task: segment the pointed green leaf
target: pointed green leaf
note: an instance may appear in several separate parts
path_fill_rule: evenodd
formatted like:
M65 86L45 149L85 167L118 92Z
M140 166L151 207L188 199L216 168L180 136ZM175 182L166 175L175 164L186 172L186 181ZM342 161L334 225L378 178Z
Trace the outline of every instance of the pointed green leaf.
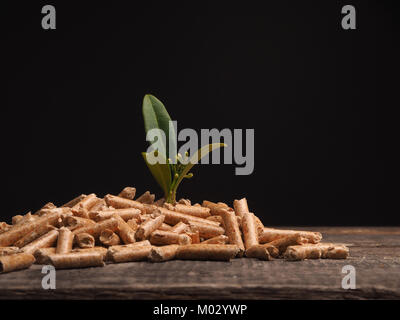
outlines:
M152 155L150 154L142 151L142 155L150 171L157 182L163 190L164 191L164 195L167 195L169 191L171 183L171 174L169 165L166 163L160 163L152 164L148 161L148 157Z
M166 141L164 141L163 146L163 150L159 150L167 159L169 155L169 139L171 139L171 149L174 150L176 149L175 142L176 137L175 130L172 125L170 126L171 119L165 107L162 102L152 95L146 94L143 100L143 104L142 111L144 119L144 125L146 133L152 129L161 129L165 134Z

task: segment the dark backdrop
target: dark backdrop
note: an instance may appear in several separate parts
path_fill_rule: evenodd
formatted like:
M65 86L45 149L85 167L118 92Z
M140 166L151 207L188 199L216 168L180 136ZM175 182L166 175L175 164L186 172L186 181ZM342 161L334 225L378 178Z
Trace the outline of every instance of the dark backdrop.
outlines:
M82 193L117 193L125 186L135 186L139 193L150 190L161 196L160 191L143 162L140 152L147 149L140 106L145 93L152 93L164 102L172 118L178 120L179 128L255 128L255 170L251 176L234 176L234 165L205 165L194 168L194 178L182 184L178 197L189 197L195 202L206 199L231 203L233 199L246 196L251 209L268 225L395 225L400 223L398 212L390 207L392 193L388 183L391 171L387 164L386 141L392 127L387 123L390 88L388 81L394 61L398 59L398 36L395 32L396 12L390 2L354 1L313 1L269 2L264 8L259 5L203 2L190 6L170 2L162 4L147 2L135 6L111 1L107 4L29 1L29 4L1 5L6 23L3 48L6 80L6 104L2 108L2 152L3 168L0 221L38 208L48 201L61 204ZM341 6L352 3L357 9L357 30L346 31L341 28ZM41 27L41 6L54 3L57 11L57 29L45 31Z

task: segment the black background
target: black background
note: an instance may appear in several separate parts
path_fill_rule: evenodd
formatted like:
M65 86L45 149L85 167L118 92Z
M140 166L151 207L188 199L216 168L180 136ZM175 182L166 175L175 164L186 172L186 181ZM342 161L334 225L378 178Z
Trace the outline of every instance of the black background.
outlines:
M234 165L205 165L194 168L194 179L183 183L177 197L187 197L196 202L206 199L231 203L233 199L247 196L250 208L268 225L399 225L398 211L391 208L392 191L389 185L391 170L388 164L388 148L396 147L387 142L393 128L388 124L391 89L389 79L398 56L398 36L395 32L396 9L388 2L358 1L313 1L269 2L265 5L204 2L186 4L145 2L135 5L111 1L106 5L99 2L31 2L1 5L5 23L3 47L6 82L6 103L2 110L2 206L0 220L9 220L11 216L36 210L50 200L59 206L80 193L117 193L125 186L135 186L139 193L150 190L161 196L161 192L146 167L140 153L147 148L141 112L142 98L147 93L152 93L164 102L172 118L178 121L179 128L255 128L255 170L251 176L235 176ZM41 29L41 9L44 4L54 4L57 11L57 30ZM343 30L341 9L344 4L354 4L357 11L357 30Z

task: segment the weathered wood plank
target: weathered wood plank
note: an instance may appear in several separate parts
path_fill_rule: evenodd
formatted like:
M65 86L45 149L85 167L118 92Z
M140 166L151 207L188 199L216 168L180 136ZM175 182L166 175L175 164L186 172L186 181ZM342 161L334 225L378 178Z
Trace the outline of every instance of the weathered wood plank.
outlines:
M57 290L44 290L41 286L42 277L41 266L36 265L27 270L0 275L0 299L100 299L273 299L400 299L400 234L395 230L367 230L366 234L327 228L328 232L324 232L324 240L349 244L351 256L348 260L313 260L293 262L278 260L268 262L251 259L236 259L230 262L172 261L164 263L151 263L143 262L107 265L103 268L94 268L57 271ZM356 290L345 290L341 288L342 274L342 267L350 264L356 268ZM323 228L306 228L318 230Z

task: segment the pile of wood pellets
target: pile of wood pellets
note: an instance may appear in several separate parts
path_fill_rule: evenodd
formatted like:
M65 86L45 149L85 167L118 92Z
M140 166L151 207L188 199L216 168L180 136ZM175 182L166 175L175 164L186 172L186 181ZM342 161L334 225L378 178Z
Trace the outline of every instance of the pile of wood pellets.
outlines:
M53 265L56 269L69 268L98 267L103 266L107 263L118 263L138 261L163 262L174 259L187 260L208 260L227 261L231 259L244 257L271 260L278 258L293 260L328 258L333 259L346 259L350 251L344 244L321 243L322 235L318 232L286 230L265 227L258 217L249 210L246 198L233 201L233 208L222 202L216 203L204 200L202 204L191 204L191 200L181 199L175 205L165 203L163 199L155 201L155 196L148 191L135 199L136 189L132 187L126 187L117 196L108 194L103 198L98 198L95 194L81 195L59 207L49 202L36 212L13 216L11 225L0 221L0 272L8 272L28 268L34 263Z

